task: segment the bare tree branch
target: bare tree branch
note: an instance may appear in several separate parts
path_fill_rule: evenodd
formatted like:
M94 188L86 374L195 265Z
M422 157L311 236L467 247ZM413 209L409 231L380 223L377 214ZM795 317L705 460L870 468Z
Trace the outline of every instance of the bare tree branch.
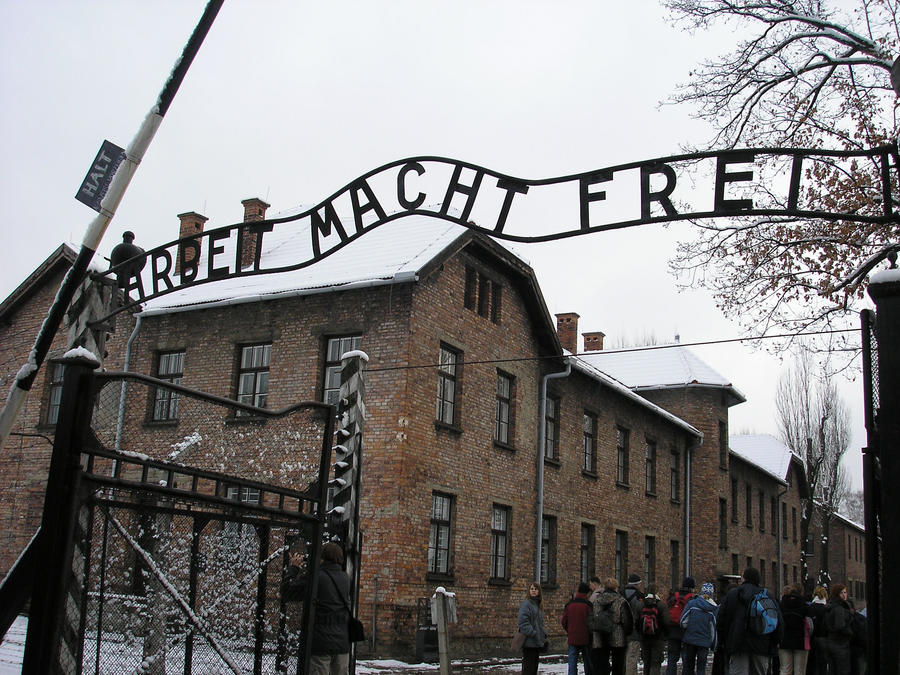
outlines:
M889 70L900 49L899 0L847 0L836 4L823 0L661 0L674 19L694 30L704 30L723 23L739 38L733 51L703 62L677 90L668 103L692 106L695 116L709 122L716 131L703 149L750 147L817 147L846 150L896 144L899 130L897 98L890 84ZM722 311L736 318L749 334L842 328L856 323L855 314L865 299L866 275L852 276L864 261L900 241L900 216L893 223L865 224L775 218L696 224L696 236L680 243L669 267L683 286L710 289ZM882 215L882 168L878 159L848 163L825 159L804 166L802 199L820 206L817 210ZM791 169L759 157L756 170L784 177ZM894 157L890 170L896 195L899 158ZM820 348L854 351L852 345L828 343ZM778 201L772 193L754 197Z

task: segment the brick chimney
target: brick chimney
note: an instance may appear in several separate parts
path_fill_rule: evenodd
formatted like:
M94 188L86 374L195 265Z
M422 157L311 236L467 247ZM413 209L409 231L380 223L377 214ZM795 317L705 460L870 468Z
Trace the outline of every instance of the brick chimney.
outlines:
M180 221L179 235L179 239L196 236L202 234L205 222L207 222L208 218L195 212L188 212L177 215ZM179 273L181 269L183 255L185 262L191 262L200 256L200 249L199 236L194 241L196 245L195 249L189 244L184 244L180 245L175 264L175 273Z
M265 220L265 214L270 205L259 198L249 198L241 202L244 207L244 215L243 222L247 223ZM254 263L257 252L258 234L251 234L249 228L244 228L242 240L241 261L241 267L244 268Z
M556 314L557 322L557 330L561 344L567 350L573 354L577 352L577 345L578 323L579 315L573 312L567 313Z
M587 332L582 334L584 339L584 351L598 351L603 350L603 348L605 333L597 331L598 332Z

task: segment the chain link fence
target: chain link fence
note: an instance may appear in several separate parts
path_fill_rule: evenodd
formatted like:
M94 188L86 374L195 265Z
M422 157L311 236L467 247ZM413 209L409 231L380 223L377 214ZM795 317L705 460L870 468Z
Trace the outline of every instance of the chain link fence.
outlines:
M64 633L80 637L80 646L71 650L73 662L61 664L66 672L101 673L297 673L302 621L301 603L284 602L280 590L290 550L303 550L321 530L322 465L330 465L331 407L304 403L274 415L140 376L126 378L99 378L89 439L81 453L81 488L75 551Z

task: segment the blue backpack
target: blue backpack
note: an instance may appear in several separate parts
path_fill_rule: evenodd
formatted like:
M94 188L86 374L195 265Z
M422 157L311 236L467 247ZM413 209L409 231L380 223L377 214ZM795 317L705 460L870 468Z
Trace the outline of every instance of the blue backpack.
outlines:
M750 600L748 615L748 627L751 633L762 636L771 634L778 628L778 610L777 605L774 599L768 595L766 589L762 589Z

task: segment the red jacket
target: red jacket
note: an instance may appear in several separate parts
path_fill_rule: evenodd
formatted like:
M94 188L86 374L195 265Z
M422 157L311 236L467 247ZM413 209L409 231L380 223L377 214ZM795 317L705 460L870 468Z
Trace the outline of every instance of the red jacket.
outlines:
M576 593L573 599L566 604L561 620L562 626L566 629L568 637L568 645L581 646L586 646L590 644L590 636L587 627L587 617L593 608L585 593Z

